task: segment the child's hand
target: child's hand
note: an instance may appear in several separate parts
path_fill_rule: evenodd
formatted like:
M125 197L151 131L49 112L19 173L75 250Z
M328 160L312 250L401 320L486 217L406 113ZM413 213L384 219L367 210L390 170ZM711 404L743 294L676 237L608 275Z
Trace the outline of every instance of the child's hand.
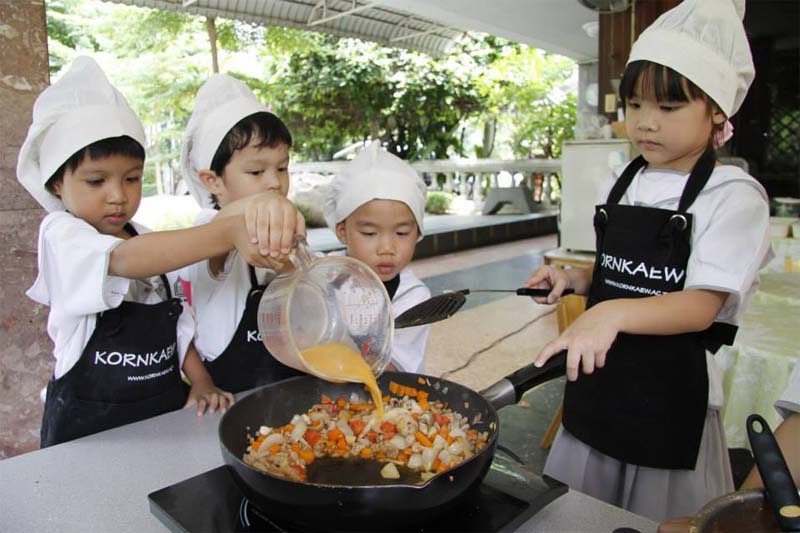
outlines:
M235 403L235 398L231 393L221 390L209 382L199 382L191 386L188 399L183 408L186 408L197 405L197 415L201 416L207 411L213 414L218 408L223 414L231 406Z
M602 368L605 364L607 353L614 341L619 331L615 319L618 315L613 308L614 301L607 301L599 304L582 313L560 336L546 345L538 355L535 361L536 366L541 367L553 355L564 350L568 350L567 361L567 379L574 382L578 377L580 366L585 374L592 374L595 368Z
M285 197L277 193L267 192L247 198L247 202L244 208L245 222L251 243L259 246L260 254L274 258L288 255L291 250L293 237L298 234L306 235L305 221L301 212Z
M559 299L564 290L570 286L570 280L566 272L562 269L543 264L538 270L534 271L529 279L523 286L526 288L538 288L551 289L550 293L546 298L534 297L534 300L539 303L553 304Z

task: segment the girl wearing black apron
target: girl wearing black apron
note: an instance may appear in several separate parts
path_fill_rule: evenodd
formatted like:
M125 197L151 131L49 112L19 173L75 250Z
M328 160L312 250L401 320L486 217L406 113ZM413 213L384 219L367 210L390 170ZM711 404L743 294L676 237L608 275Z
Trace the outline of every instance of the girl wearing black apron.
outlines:
M588 297L586 312L537 356L540 364L562 349L569 348L568 365L578 360L579 368L569 370L563 405L563 423L546 463L545 472L578 490L656 520L695 514L706 502L734 489L719 409L710 405L708 358L724 344L733 344L738 317L755 289L757 268L769 257L768 206L762 186L736 167L717 167L714 151L725 121L739 108L752 77L752 61L739 14L729 0L686 1L660 17L636 42L620 86L620 97L626 107L626 132L641 154L627 166L602 205L595 207L596 255L594 269L564 272L545 266L529 279L528 286L552 286L551 301L567 286Z

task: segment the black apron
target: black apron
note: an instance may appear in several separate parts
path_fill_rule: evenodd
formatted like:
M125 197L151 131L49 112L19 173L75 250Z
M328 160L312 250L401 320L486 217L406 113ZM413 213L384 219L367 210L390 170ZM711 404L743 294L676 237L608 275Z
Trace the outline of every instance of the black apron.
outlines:
M41 448L50 446L182 408L188 397L187 386L182 382L177 347L177 323L182 310L181 301L172 297L168 281L162 274L168 300L155 304L147 304L124 301L118 307L98 314L96 326L77 363L63 376L48 383L41 433ZM125 228L135 237L136 232L130 225Z
M695 469L708 404L708 380L705 351L717 352L721 344L732 344L737 327L716 323L706 331L666 336L619 334L608 352L605 367L566 384L563 423L566 430L585 443L604 454L626 463L665 469ZM638 171L647 164L641 156L631 162L613 187L606 204L597 206L594 220L597 242L597 254L586 308L606 300L645 297L682 290L686 279L686 269L691 251L692 215L687 212L709 179L715 164L714 152L709 149L696 163L683 190L677 211L618 204Z
M303 373L281 363L270 354L262 341L257 322L257 313L261 296L267 284L259 286L253 266L249 266L251 285L247 298L246 306L234 335L229 344L221 354L212 361L205 362L208 371L216 386L223 390L235 393L295 376L303 375Z

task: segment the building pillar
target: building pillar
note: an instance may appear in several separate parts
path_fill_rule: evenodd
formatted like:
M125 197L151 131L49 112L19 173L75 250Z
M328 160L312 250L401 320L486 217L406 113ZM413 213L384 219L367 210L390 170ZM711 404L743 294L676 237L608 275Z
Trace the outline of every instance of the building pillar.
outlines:
M35 304L23 294L32 284L37 273L36 259L38 227L45 212L16 180L17 157L31 121L33 104L37 96L49 83L49 66L47 46L45 0L0 0L0 124L0 280L0 403L0 459L37 449L39 445L39 431L43 406L39 394L53 372L52 344L46 333L47 307Z

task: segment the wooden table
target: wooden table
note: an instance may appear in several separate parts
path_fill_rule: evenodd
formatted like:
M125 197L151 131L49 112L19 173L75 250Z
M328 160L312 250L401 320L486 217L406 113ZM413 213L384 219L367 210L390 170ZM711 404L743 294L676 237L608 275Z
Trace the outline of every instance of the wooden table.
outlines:
M594 264L595 254L588 252L574 252L570 251L565 248L558 248L544 253L544 264L556 266L560 268L570 267L571 268L579 268L590 267Z

